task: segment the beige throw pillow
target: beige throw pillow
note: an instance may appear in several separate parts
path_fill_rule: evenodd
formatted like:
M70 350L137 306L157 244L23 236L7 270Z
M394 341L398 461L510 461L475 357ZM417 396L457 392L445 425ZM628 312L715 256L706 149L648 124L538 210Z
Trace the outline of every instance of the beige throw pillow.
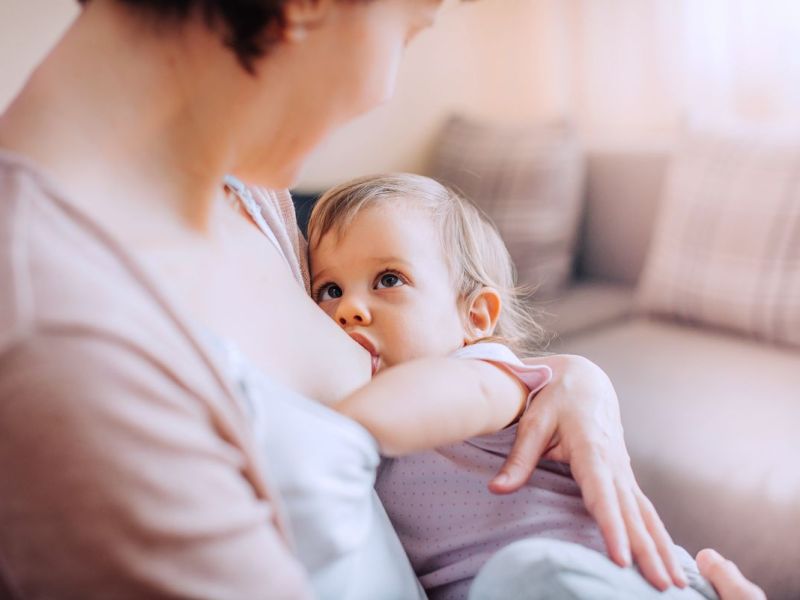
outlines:
M552 296L562 289L571 276L582 207L584 160L577 141L568 128L560 127L498 125L454 117L446 123L435 144L430 172L431 176L454 188L476 203L496 224L516 265L520 283L536 287L536 298Z
M660 214L639 289L639 303L647 312L671 316L686 322L701 323L739 331L776 343L800 345L800 141L782 141L768 135L696 133L687 136L678 151L668 176Z

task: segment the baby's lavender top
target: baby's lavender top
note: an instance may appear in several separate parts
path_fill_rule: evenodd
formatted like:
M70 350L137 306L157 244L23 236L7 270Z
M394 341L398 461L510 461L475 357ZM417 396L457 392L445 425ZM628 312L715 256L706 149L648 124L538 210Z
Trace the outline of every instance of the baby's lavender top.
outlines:
M487 486L508 455L516 434L516 424L497 432L430 451L384 461L378 474L376 488L416 572L431 598L466 598L468 585L479 569L496 551L514 541L526 537L547 537L578 543L605 553L604 543L598 527L585 508L579 489L566 465L543 460L526 486L516 493L503 496L491 494ZM541 383L541 366L524 365L506 346L495 343L478 343L456 351L455 357L486 360L504 364L528 386Z

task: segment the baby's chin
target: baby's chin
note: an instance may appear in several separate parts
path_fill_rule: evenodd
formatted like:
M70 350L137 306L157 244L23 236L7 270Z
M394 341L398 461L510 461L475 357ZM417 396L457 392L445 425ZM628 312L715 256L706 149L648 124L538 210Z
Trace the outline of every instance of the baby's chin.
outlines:
M449 353L439 354L441 353L427 352L417 352L413 353L405 354L400 357L394 355L390 357L383 354L377 357L378 361L377 367L372 374L375 375L385 370L401 364L418 360L436 358L443 358L449 355Z

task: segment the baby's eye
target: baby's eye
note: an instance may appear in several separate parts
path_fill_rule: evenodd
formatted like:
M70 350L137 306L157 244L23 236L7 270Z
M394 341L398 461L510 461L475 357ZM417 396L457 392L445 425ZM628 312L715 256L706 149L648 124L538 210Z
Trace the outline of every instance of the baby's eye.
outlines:
M403 281L397 274L389 272L390 273L385 273L380 276L376 285L376 289L397 287L405 285Z
M336 284L328 284L323 286L317 291L316 298L317 302L337 299L342 297L343 293L342 289Z

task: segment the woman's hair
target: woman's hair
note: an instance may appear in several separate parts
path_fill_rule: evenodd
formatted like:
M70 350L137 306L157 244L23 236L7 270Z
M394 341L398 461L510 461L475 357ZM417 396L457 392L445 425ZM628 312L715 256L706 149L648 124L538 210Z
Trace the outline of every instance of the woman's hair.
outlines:
M485 287L494 288L501 296L501 310L494 335L489 338L501 341L520 354L541 350L543 331L534 318L531 307L525 302L530 293L517 285L514 265L506 247L493 223L476 206L454 191L430 178L418 175L399 173L363 177L340 185L326 192L316 203L309 220L308 233L310 247L315 248L326 234L332 231L339 236L350 224L358 213L367 208L384 203L407 202L428 211L435 220L440 234L444 254L453 278L460 302L467 304L478 291Z
M286 26L285 7L289 0L116 0L127 6L147 12L154 16L172 20L179 23L197 15L201 16L209 26L220 33L223 43L235 53L240 63L248 72L253 73L255 61L266 53L270 47L282 40ZM90 0L77 0L80 4L85 4ZM352 2L369 0L347 0Z

